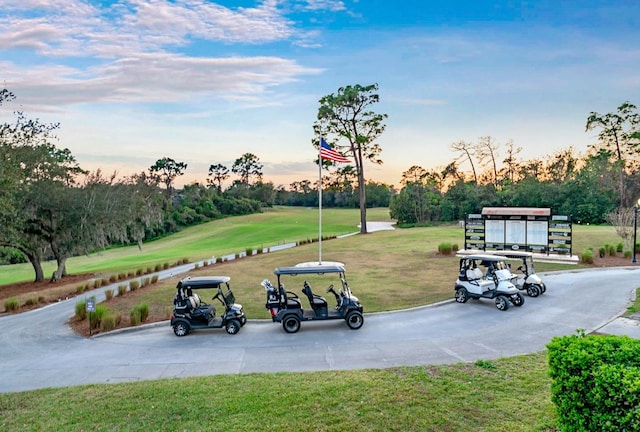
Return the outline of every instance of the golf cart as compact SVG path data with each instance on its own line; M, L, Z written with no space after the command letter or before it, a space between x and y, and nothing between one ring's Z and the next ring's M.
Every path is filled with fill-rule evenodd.
M499 251L499 254L510 260L517 260L522 262L517 268L518 273L514 274L518 277L513 280L516 287L520 290L525 290L530 297L536 297L542 294L546 291L546 286L541 279L535 272L533 261L533 255L531 252L517 251Z
M518 307L524 305L524 298L512 282L513 276L506 263L506 257L497 255L483 254L462 256L461 255L458 278L455 283L455 300L459 303L466 303L469 298L478 299L482 298L495 299L496 306L499 310L506 311L510 303ZM481 265L487 269L485 273L479 268Z
M176 294L174 300L174 308L171 318L170 324L176 336L181 337L187 335L191 330L200 329L220 328L224 327L229 334L237 334L247 321L242 305L235 303L235 298L229 286L230 277L224 276L204 276L202 277L188 277L179 281L176 288ZM214 289L216 293L211 300L219 300L225 310L221 316L216 316L216 309L214 305L205 303L195 290ZM223 293L223 286L227 288Z
M302 321L326 320L345 320L349 328L355 330L361 328L364 322L363 313L363 308L357 297L353 296L347 283L344 266L339 263L322 264L316 263L302 263L292 267L280 267L275 269L274 273L277 277L277 287L273 286L269 280L263 280L262 285L266 289L267 299L266 308L270 311L273 322L281 322L286 333L294 333L299 330ZM341 288L337 292L332 284L326 289L326 293L331 293L335 298L337 306L329 308L326 298L313 293L311 283L323 283L320 276L333 276L339 280ZM293 292L286 290L280 278L285 275L296 276L301 276L305 278L302 291L307 298L310 308L303 308L301 299Z

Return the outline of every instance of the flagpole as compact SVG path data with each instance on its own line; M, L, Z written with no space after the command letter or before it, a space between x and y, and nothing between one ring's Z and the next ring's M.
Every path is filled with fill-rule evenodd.
M322 163L321 150L322 146L320 142L318 149L319 149L318 158L319 174L318 189L319 209L319 216L318 231L319 255L318 262L320 266L322 263Z

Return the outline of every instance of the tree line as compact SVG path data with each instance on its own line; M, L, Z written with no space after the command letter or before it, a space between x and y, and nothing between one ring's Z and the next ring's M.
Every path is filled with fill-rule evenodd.
M612 113L600 114L592 111L587 117L585 131L598 130L598 142L590 147L585 155L579 155L570 147L540 159L520 160L518 155L522 149L510 141L502 146L503 156L500 160L501 146L491 137L481 137L475 142L458 141L449 146L458 157L443 169L427 170L417 165L411 167L402 174L402 190L392 198L390 206L391 215L399 224L417 225L440 221L462 220L468 213L479 213L483 207L499 206L550 207L555 214L572 216L573 222L591 224L610 222L616 224L623 220L627 225L640 197L640 116L635 105L625 101ZM466 172L461 170L461 164L467 164L470 170Z

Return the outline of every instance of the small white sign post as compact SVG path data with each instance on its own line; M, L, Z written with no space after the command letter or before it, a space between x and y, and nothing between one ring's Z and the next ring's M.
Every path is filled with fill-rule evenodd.
M89 314L89 323L90 337L91 335L92 330L91 323L91 313L95 311L96 306L95 305L95 299L91 298L86 300L86 310Z

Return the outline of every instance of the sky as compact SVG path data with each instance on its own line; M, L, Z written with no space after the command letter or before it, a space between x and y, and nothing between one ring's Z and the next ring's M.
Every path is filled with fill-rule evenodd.
M157 160L166 156L189 166L177 183L206 182L209 165L221 163L229 168L245 153L254 153L263 165L264 180L279 185L317 177L316 152L311 143L320 99L344 86L377 84L380 101L371 108L388 116L384 133L378 138L383 165L365 164L365 177L399 187L402 173L414 165L437 171L458 157L449 146L456 141L477 142L480 137L491 136L499 146L498 159L505 157L505 144L510 141L522 149L520 160L541 158L572 146L578 154L597 142L597 131L584 131L589 112L612 113L625 100L640 105L640 0L411 0L265 0L261 1L153 0L2 0L0 8L0 87L14 92L16 100L0 107L0 122L11 121L15 110L47 123L59 123L57 147L70 149L82 168L125 176L147 170Z

